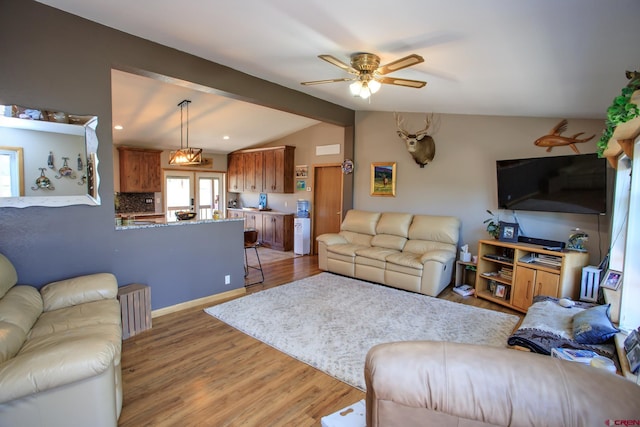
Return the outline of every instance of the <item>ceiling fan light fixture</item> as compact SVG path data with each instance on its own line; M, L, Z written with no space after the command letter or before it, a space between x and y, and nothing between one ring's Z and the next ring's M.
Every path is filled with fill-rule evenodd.
M361 81L355 81L349 86L351 94L355 97L355 96L359 96L363 86Z
M181 125L180 148L179 150L170 153L169 165L197 165L202 163L202 149L198 148L189 147L189 104L191 101L186 99L177 104L180 108L181 118ZM183 136L185 133L183 115L183 111L186 106L186 146L183 146Z
M376 80L373 79L368 82L368 87L371 92L371 94L373 94L377 93L381 86L381 83Z

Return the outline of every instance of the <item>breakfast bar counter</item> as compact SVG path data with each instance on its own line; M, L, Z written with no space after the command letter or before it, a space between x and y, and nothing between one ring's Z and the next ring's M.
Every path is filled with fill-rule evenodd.
M132 223L125 225L116 225L115 230L126 230L150 228L157 228L179 226L184 226L200 224L218 223L227 222L241 222L245 220L242 218L226 218L215 220L213 219L197 220L196 219L183 221L155 223L150 221L143 221L145 220L137 221L137 220Z

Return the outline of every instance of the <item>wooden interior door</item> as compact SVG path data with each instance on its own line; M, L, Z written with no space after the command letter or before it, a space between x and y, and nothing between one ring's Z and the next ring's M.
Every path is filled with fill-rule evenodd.
M325 233L335 233L339 232L342 219L342 211L343 177L340 165L322 165L318 166L314 166L314 200L311 208L313 215L313 253L317 255L317 246L316 237Z

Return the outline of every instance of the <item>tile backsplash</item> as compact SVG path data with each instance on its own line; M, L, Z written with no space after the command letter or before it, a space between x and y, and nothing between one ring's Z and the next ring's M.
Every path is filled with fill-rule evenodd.
M147 213L151 213L155 212L155 201L154 193L115 193L115 209L116 213L138 213L142 212ZM151 203L147 203L147 200L151 200Z

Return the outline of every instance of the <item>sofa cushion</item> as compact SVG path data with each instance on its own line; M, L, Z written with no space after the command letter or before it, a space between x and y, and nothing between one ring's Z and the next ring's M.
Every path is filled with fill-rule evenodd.
M0 254L0 299L6 294L8 290L14 286L17 282L17 272L12 264L4 255Z
M356 257L356 251L358 250L367 248L367 246L351 244L338 244L336 245L329 246L327 250L329 254L336 254L345 256L350 257Z
M409 229L409 239L414 239L445 243L456 246L458 244L460 224L460 220L454 217L448 216L439 216L415 215Z
M349 231L342 231L338 234L341 236L348 242L355 245L366 246L371 246L371 242L372 236L367 234L363 234Z
M86 275L51 283L43 287L41 291L45 311L49 311L70 306L98 300L113 298L117 298L118 287L116 279L114 275L110 273L98 273L96 274Z
M403 249L404 252L410 252L416 254L424 254L433 251L447 251L455 255L456 247L453 245L437 242L421 240L417 240L408 240Z
M359 257L364 257L374 259L381 261L386 261L387 256L394 254L398 254L400 252L397 250L389 249L377 247L366 247L368 248L358 249L355 254Z
M376 235L376 225L381 214L377 212L371 212L355 210L349 210L346 215L341 225L341 231L349 231L357 233L372 235Z
M11 323L21 328L24 333L28 334L30 330L42 312L43 310L43 304L39 293L34 287L22 285L18 285L11 288L0 301L0 321Z
M388 264L394 264L401 266L407 267L418 270L422 270L423 266L420 255L409 252L404 252L390 255L386 258ZM387 268L392 268L392 266L388 265Z
M376 227L376 234L388 234L407 238L409 229L412 222L413 216L412 214L402 213L382 213Z
M64 308L43 313L33 327L28 335L29 339L74 328L82 328L93 325L106 324L113 324L120 325L121 315L120 305L117 299L108 299Z
M406 238L400 236L385 234L378 234L371 239L371 245L373 246L391 249L397 250L398 251L403 249L407 240Z
M26 339L26 335L22 329L16 325L11 323L0 321L0 364L13 357L20 349Z

